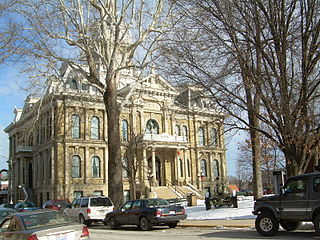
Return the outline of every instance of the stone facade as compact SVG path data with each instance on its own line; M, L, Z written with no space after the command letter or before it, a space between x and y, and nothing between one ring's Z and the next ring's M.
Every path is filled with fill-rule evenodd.
M122 140L124 193L126 198L152 196L158 186L187 186L204 195L206 191L214 192L218 183L226 178L226 161L223 122L224 118L210 104L208 99L199 96L200 90L189 87L174 87L161 77L153 73L141 81L128 81L124 77L119 85L120 126ZM107 142L112 140L107 138L107 120L105 108L101 95L83 79L74 77L67 69L59 80L53 79L49 80L47 94L41 98L27 97L23 109L15 109L15 120L4 130L9 134L10 144L10 197L14 202L25 197L18 186L25 186L30 198L39 205L48 199L58 199L67 198L71 200L78 195L108 194L108 149Z

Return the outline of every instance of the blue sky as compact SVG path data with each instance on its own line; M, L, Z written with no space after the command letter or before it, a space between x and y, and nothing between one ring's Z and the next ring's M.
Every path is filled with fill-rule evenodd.
M24 104L24 101L27 95L27 93L20 88L26 80L13 66L9 67L4 67L0 68L0 170L7 167L8 149L8 136L3 130L13 121L14 117L14 113L13 113L15 106L18 108L22 108ZM226 136L227 151L227 155L228 175L235 175L236 167L237 166L238 142L243 141L243 134L238 133L233 136L231 140Z
M14 114L13 112L16 105L20 109L23 105L26 94L21 88L23 79L21 77L22 75L18 73L14 67L3 67L3 65L0 69L0 169L7 168L7 159L9 154L8 134L5 133L4 130L14 119Z

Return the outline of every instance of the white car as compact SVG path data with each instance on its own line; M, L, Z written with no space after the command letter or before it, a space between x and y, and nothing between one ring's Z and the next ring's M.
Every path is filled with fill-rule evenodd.
M89 226L94 222L103 222L104 218L105 218L106 214L114 210L114 206L110 198L105 196L92 196L88 197L83 197L74 199L70 206L64 210L64 212L68 218L78 221Z

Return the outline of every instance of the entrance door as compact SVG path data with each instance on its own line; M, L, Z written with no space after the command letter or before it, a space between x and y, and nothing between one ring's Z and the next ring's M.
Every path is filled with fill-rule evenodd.
M162 187L161 176L161 163L159 158L157 156L156 158L156 179L158 182L160 187L161 185Z
M159 158L159 157L156 156L155 159L155 165L156 179L158 183L159 186L162 186L161 171L161 162ZM151 156L148 160L148 165L150 174L152 171L152 158Z

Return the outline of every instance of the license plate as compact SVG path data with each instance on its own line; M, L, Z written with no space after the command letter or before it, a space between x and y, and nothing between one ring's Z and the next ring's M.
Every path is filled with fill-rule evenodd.
M171 215L175 214L175 211L170 211L169 214Z
M60 234L52 235L48 236L48 240L71 240L75 239L75 233L73 232L69 233Z

